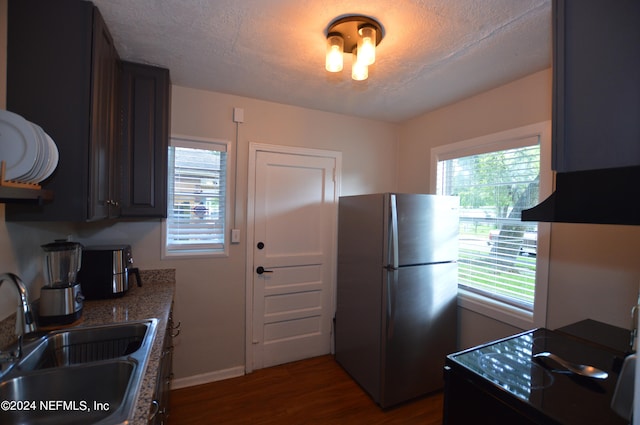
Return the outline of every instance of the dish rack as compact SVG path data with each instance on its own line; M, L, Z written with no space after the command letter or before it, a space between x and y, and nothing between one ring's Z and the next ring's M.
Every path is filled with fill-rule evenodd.
M42 185L35 183L30 183L14 181L5 179L6 169L6 164L3 159L0 163L0 187L8 187L29 189L40 190Z

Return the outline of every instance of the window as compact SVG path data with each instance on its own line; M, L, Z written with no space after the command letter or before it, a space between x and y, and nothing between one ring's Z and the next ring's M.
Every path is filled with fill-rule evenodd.
M227 250L226 230L227 210L227 158L228 142L222 142L181 138L172 138L169 149L168 182L168 209L164 229L165 242L164 256L181 256L226 254Z
M473 304L488 306L494 311L501 311L520 318L514 323L512 319L505 321L527 328L532 323L539 291L546 295L546 276L538 270L540 263L546 263L546 249L540 250L541 231L539 222L520 222L521 211L539 204L542 154L547 152L541 145L541 135L516 131L509 134L498 134L435 149L432 162L435 169L436 194L460 196L460 228L458 274L458 282L462 298ZM544 228L541 233L549 233Z

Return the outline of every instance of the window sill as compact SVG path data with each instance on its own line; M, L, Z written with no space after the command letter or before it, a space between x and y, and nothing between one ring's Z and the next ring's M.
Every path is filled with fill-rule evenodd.
M228 253L227 250L221 251L203 251L191 250L193 251L173 252L167 253L166 251L162 253L161 259L177 259L175 260L184 259L192 259L215 258L228 257Z
M532 312L513 306L461 289L458 294L458 306L496 320L524 330L530 329L534 327L533 314Z

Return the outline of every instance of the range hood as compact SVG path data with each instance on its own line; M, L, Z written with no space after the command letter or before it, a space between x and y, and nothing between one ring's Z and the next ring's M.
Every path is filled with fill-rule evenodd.
M640 166L625 167L560 173L556 174L556 190L551 196L535 207L522 211L522 221L609 224L632 225L640 225Z

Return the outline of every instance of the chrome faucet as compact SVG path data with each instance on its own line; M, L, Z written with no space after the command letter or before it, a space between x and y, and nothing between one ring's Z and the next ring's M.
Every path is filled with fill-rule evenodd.
M0 352L0 363L13 362L19 359L22 354L22 339L23 335L32 332L36 331L36 326L31 307L28 301L28 293L26 288L20 278L16 275L12 273L5 273L0 275L0 286L7 280L12 281L18 291L20 299L21 315L16 317L16 321L20 321L20 333L18 341L18 348L16 352L10 352L8 353Z

